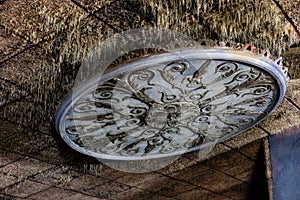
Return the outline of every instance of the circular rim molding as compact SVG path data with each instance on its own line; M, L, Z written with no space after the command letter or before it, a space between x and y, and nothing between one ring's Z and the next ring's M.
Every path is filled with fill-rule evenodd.
M56 127L57 131L66 143L77 151L99 159L116 160L140 160L160 158L174 156L188 152L202 149L208 146L235 136L260 122L276 109L283 99L286 89L286 77L278 64L264 57L245 51L238 51L219 49L200 49L198 50L185 50L152 56L127 64L122 65L102 75L97 76L74 90L59 107L56 114Z

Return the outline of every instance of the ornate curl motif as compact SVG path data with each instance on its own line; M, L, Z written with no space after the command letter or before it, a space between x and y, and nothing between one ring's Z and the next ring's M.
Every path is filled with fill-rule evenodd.
M179 60L161 65L161 64L147 68L123 73L119 78L114 78L98 86L96 90L79 99L67 115L65 126L66 132L75 143L90 150L104 154L122 156L143 156L161 154L167 154L177 151L184 151L191 148L195 148L203 144L204 138L222 139L233 135L251 126L263 117L274 106L278 94L275 81L269 74L259 69L247 64L217 60L207 60L195 59L189 62L185 60Z

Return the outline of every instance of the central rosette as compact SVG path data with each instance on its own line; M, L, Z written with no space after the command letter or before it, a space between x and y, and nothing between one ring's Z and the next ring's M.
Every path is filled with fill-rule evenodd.
M192 103L186 102L172 102L174 103L158 104L154 104L149 110L148 115L146 118L146 123L150 126L156 128L176 127L181 126L188 126L188 123L192 121L199 115L200 111L199 107L196 105Z

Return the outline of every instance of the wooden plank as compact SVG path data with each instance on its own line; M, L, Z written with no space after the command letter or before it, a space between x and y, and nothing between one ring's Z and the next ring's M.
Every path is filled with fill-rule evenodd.
M277 135L273 135L269 137L270 149L271 165L271 169L273 181L273 200L298 200L300 197L300 147L300 125L291 128L286 130Z

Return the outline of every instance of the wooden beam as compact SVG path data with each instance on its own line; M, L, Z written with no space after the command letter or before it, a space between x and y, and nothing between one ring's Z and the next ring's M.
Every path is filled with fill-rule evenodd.
M272 178L273 182L271 190L274 200L295 200L299 199L300 195L300 158L300 125L288 129L284 131L279 134L270 136L269 138L270 150L270 158Z

